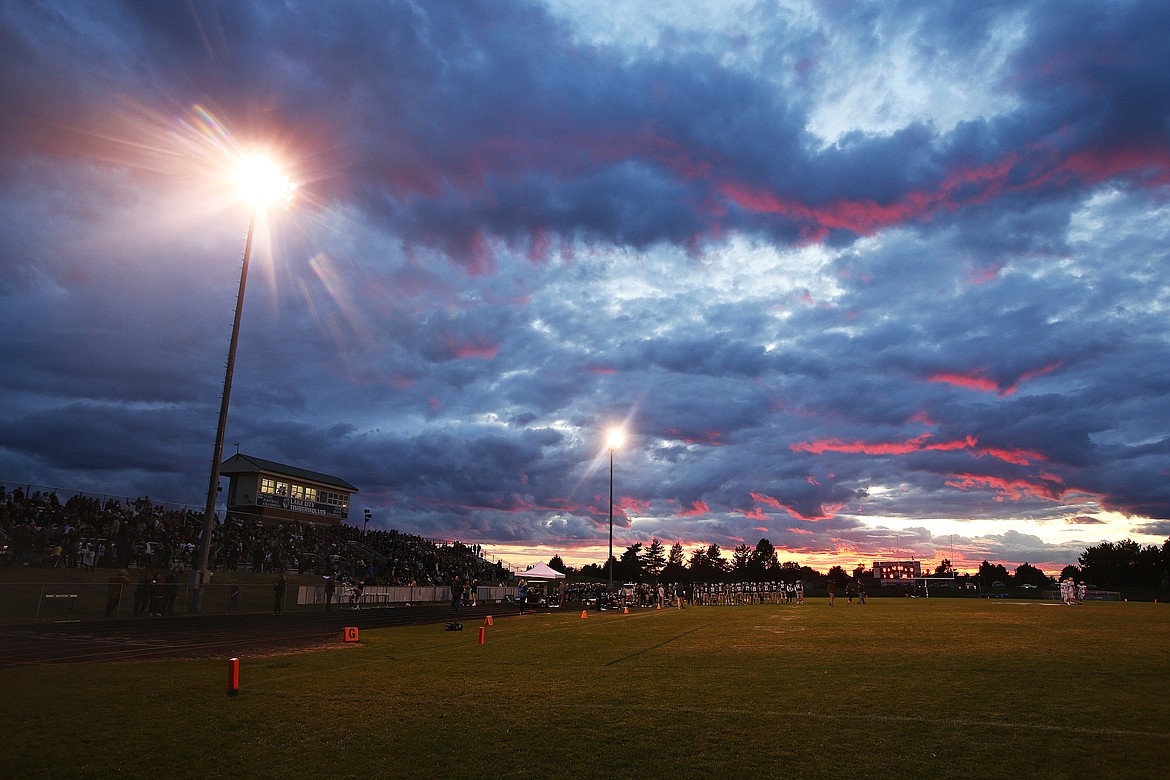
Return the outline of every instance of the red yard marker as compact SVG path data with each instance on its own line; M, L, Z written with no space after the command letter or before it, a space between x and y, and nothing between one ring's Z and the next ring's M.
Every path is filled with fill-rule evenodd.
M230 658L228 668L228 687L227 692L228 696L234 696L238 695L239 685L239 658Z

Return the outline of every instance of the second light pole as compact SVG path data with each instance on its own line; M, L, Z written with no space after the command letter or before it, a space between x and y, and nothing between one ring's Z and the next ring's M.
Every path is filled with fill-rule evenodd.
M613 544L613 516L614 458L615 450L621 447L624 437L624 432L619 427L609 430L607 445L610 454L609 515L609 557L607 561L607 567L609 571L609 592L613 594L613 571L614 567Z

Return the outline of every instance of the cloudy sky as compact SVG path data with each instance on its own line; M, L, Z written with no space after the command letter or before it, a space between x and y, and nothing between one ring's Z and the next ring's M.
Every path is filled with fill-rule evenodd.
M203 504L249 209L228 179L238 157L258 148L281 160L299 186L294 201L258 221L225 448L336 475L360 487L350 517L371 507L377 525L480 544L510 562L603 562L608 540L608 427L624 424L628 440L615 454L615 550L656 537L686 547L771 540L784 559L826 568L892 556L1061 567L1104 539L1159 544L1170 534L1170 78L1170 4L1163 2L838 2L834 0L628 2L341 2L14 0L0 6L0 481Z

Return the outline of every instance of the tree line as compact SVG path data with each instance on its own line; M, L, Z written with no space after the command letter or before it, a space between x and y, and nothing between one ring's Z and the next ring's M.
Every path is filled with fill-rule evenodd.
M818 581L826 578L841 584L870 574L862 564L850 574L838 565L824 573L792 561L780 562L777 549L764 537L753 547L745 543L736 546L728 557L718 544L697 547L687 553L680 542L668 549L657 537L648 546L638 542L626 548L619 558L611 557L604 565L588 564L578 569L566 565L558 554L547 562L552 569L586 578L609 579L611 572L615 581L640 581L648 579L669 582L774 581ZM1003 565L983 561L975 575L967 575L985 588L999 582L1005 585L1048 587L1056 580L1071 578L1078 582L1084 581L1103 588L1141 587L1157 588L1170 586L1170 541L1170 537L1161 545L1142 545L1135 541L1105 542L1087 548L1078 558L1078 565L1067 565L1059 572L1048 573L1026 562L1010 571ZM958 576L950 561L944 558L934 569L933 576Z

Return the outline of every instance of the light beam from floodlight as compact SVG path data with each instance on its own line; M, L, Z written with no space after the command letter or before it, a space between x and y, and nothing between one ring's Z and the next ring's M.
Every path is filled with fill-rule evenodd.
M244 250L236 304L227 360L205 510L203 535L200 546L198 569L195 574L192 603L194 612L202 612L205 585L210 582L210 548L214 525L222 455L244 298L257 215L290 198L296 186L267 155L260 154L241 158L234 177L240 194L250 207L250 215Z

